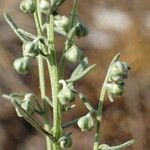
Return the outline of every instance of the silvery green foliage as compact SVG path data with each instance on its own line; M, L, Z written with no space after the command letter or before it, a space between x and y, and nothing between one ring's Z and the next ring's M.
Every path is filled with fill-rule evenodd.
M10 100L14 106L18 116L23 118L47 137L47 146L53 144L53 150L65 149L72 146L72 140L71 133L65 135L64 128L65 128L74 124L77 124L81 131L90 131L94 128L94 124L96 124L95 142L92 150L120 150L134 143L134 141L132 140L117 146L111 146L99 143L99 133L102 115L102 109L106 92L107 90L110 101L114 101L114 96L121 96L124 92L125 85L124 81L128 76L128 71L130 68L128 64L119 60L119 53L113 58L108 69L108 71L101 90L98 107L97 110L93 107L87 97L75 88L75 83L84 77L95 68L96 64L90 65L86 56L83 51L78 45L75 38L81 38L87 36L89 32L87 27L79 17L77 13L77 0L73 0L73 5L71 13L65 16L59 13L58 9L66 0L22 0L20 4L20 8L24 13L33 15L35 20L37 35L34 34L19 28L8 14L4 14L4 18L22 42L22 53L23 57L16 59L13 64L16 71L21 74L27 74L29 71L29 60L37 59L38 63L41 97L37 98L34 94L30 93L23 94L15 93L8 95L4 95L5 98ZM88 111L86 115L75 119L62 125L62 114L67 112L75 106L74 102L77 98L78 97L85 106ZM57 60L55 45L55 35L59 35L63 36L66 39L60 59ZM64 74L64 65L67 60L71 63L75 63L77 65L68 79L65 79ZM44 72L47 68L50 74L52 96L47 96L44 77ZM43 118L45 127L43 127L35 120L33 114L37 114ZM52 127L48 124L49 118L53 118L53 126ZM49 117L49 112L50 108L53 112L53 117ZM47 62L48 68L44 67L44 62ZM39 105L38 100L42 100ZM51 146L46 148L50 150ZM53 142L49 142L50 139Z

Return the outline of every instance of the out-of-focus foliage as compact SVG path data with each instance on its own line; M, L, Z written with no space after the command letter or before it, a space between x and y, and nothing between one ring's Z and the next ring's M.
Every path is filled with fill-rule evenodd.
M90 31L88 38L80 40L80 46L88 55L91 63L97 63L97 67L95 71L90 73L88 76L77 84L78 87L82 92L87 93L95 108L98 102L98 93L106 73L110 61L114 54L120 51L122 59L129 63L132 69L130 71L123 99L119 99L115 103L111 104L107 100L104 109L104 116L102 128L103 136L102 140L110 145L121 143L132 137L136 139L136 144L129 150L148 150L150 132L150 114L150 99L149 101L150 93L150 45L150 2L147 0L119 0L103 0L99 1L95 0L84 0L80 1L79 10L81 18L88 24ZM11 91L22 92L33 92L39 94L37 79L37 71L35 62L32 63L32 70L30 74L26 76L20 76L14 71L12 63L15 58L21 57L21 44L14 34L6 24L2 16L2 12L9 12L15 19L17 24L23 28L32 32L35 33L33 26L32 18L28 16L24 16L22 12L18 10L19 2L21 2L16 0L10 1L1 0L0 3L0 93L11 93ZM0 150L44 150L43 136L38 134L26 123L24 121L17 118L13 108L10 103L1 99L0 104ZM86 150L91 150L93 141L92 136L93 133L81 134L79 129L75 126L73 129L74 144L72 149L77 150L75 149L83 150L83 148L78 146L81 138ZM75 114L73 109L68 116L67 113L65 121L70 120L82 114L86 114L86 111L81 104L78 104L78 112ZM71 8L71 1L67 1L69 3L62 6L62 10L66 15L67 10ZM60 52L64 39L59 36L56 40L60 40L60 44L56 46ZM70 74L74 66L67 65L69 71L65 74ZM49 86L48 79L47 80L47 87Z

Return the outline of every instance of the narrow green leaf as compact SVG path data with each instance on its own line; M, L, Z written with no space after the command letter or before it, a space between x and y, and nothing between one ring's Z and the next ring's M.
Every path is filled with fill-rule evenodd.
M36 37L36 36L24 30L19 28L18 30L17 28L18 32L19 32L24 36L31 39L35 39Z
M113 94L108 90L110 89L107 89L107 91L110 102L114 102L114 98Z
M91 112L96 112L96 111L92 106L88 100L86 96L81 93L80 92L79 96L81 100L87 109Z
M88 73L95 68L96 64L95 64L93 65L92 65L87 68L79 74L76 75L76 76L69 78L71 79L66 80L69 84L69 82L73 82L77 81L82 78Z
M19 28L17 26L12 19L8 14L5 13L3 14L6 21L15 33L20 39L22 42L26 42L27 40L17 29Z
M55 137L54 138L52 134L48 132L39 125L38 125L34 119L22 108L16 100L12 99L12 103L17 107L22 115L23 115L24 119L37 129L37 130L46 135L55 143L57 142L57 139Z
M135 140L131 140L129 141L128 141L122 144L115 146L111 146L107 148L101 148L98 150L121 150L125 148L130 146L135 143Z
M88 64L88 59L86 56L75 69L72 74L71 77L72 78L77 75L81 73L81 72L87 68Z
M135 143L135 140L131 140L129 141L128 141L120 145L116 146L112 146L109 150L122 150L122 149L130 146Z

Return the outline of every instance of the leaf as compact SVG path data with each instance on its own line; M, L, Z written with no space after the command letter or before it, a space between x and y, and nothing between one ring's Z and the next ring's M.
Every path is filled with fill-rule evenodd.
M121 150L125 148L130 146L135 143L135 140L131 140L129 141L128 141L122 144L116 146L112 146L105 148L99 148L99 150Z
M82 78L92 70L95 68L96 64L95 64L93 65L92 65L87 68L79 74L78 74L75 76L74 76L67 80L65 81L69 83L70 82L74 82Z
M83 70L87 68L88 64L88 58L86 56L75 69L72 74L71 77L71 78L77 75L78 74L80 74Z
M15 33L20 39L22 42L26 42L28 40L23 36L22 35L17 29L19 28L17 26L12 19L8 14L5 13L3 14L6 21Z
M111 90L107 89L108 95L110 102L114 102L114 95L109 91Z
M55 143L57 142L57 139L55 137L54 138L52 134L48 132L39 125L38 125L34 119L25 111L15 99L12 99L12 103L14 104L16 108L18 108L21 114L23 115L24 119L37 129L37 130L46 135Z

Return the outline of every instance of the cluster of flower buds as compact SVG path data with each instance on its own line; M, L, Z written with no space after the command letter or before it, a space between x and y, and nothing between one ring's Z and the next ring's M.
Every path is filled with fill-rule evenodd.
M32 115L36 109L37 110L39 111L39 108L37 104L37 100L35 95L31 93L26 93L28 94L25 94L24 98L19 100L20 101L18 101L21 107L30 115ZM16 112L19 117L23 117L23 116L20 112L18 108L16 108Z
M31 14L35 12L36 8L36 6L34 0L22 0L20 4L20 9L25 13L31 13Z
M70 85L66 83L65 80L59 80L59 83L62 84L62 88L59 92L57 96L59 100L62 105L65 105L74 101L76 97L76 93L77 94L75 90L70 86L68 86Z
M106 84L106 85L108 92L109 97L111 101L113 101L113 97L116 96L121 96L123 94L124 90L125 83L124 82L124 78L125 80L128 76L128 70L130 69L129 65L125 62L120 62L122 61L117 60L115 63L110 66L109 71L109 83Z
M28 57L22 57L17 59L16 59L13 64L14 67L16 71L20 74L24 75L28 73L30 68L29 59Z
M77 123L79 127L81 130L82 131L91 131L94 127L94 120L91 114L92 113L88 113L88 114L80 118Z
M16 59L13 64L14 67L17 72L24 75L28 73L30 68L29 59L29 57L34 58L39 55L40 51L39 44L38 42L39 38L34 39L36 40L24 42L22 47L23 53L23 57Z
M75 63L81 61L83 57L83 51L75 45L72 45L67 51L65 55L67 60L68 60L73 63Z
M72 143L72 139L70 135L69 133L69 135L66 135L62 136L59 140L60 146L63 150L64 149L71 147Z

